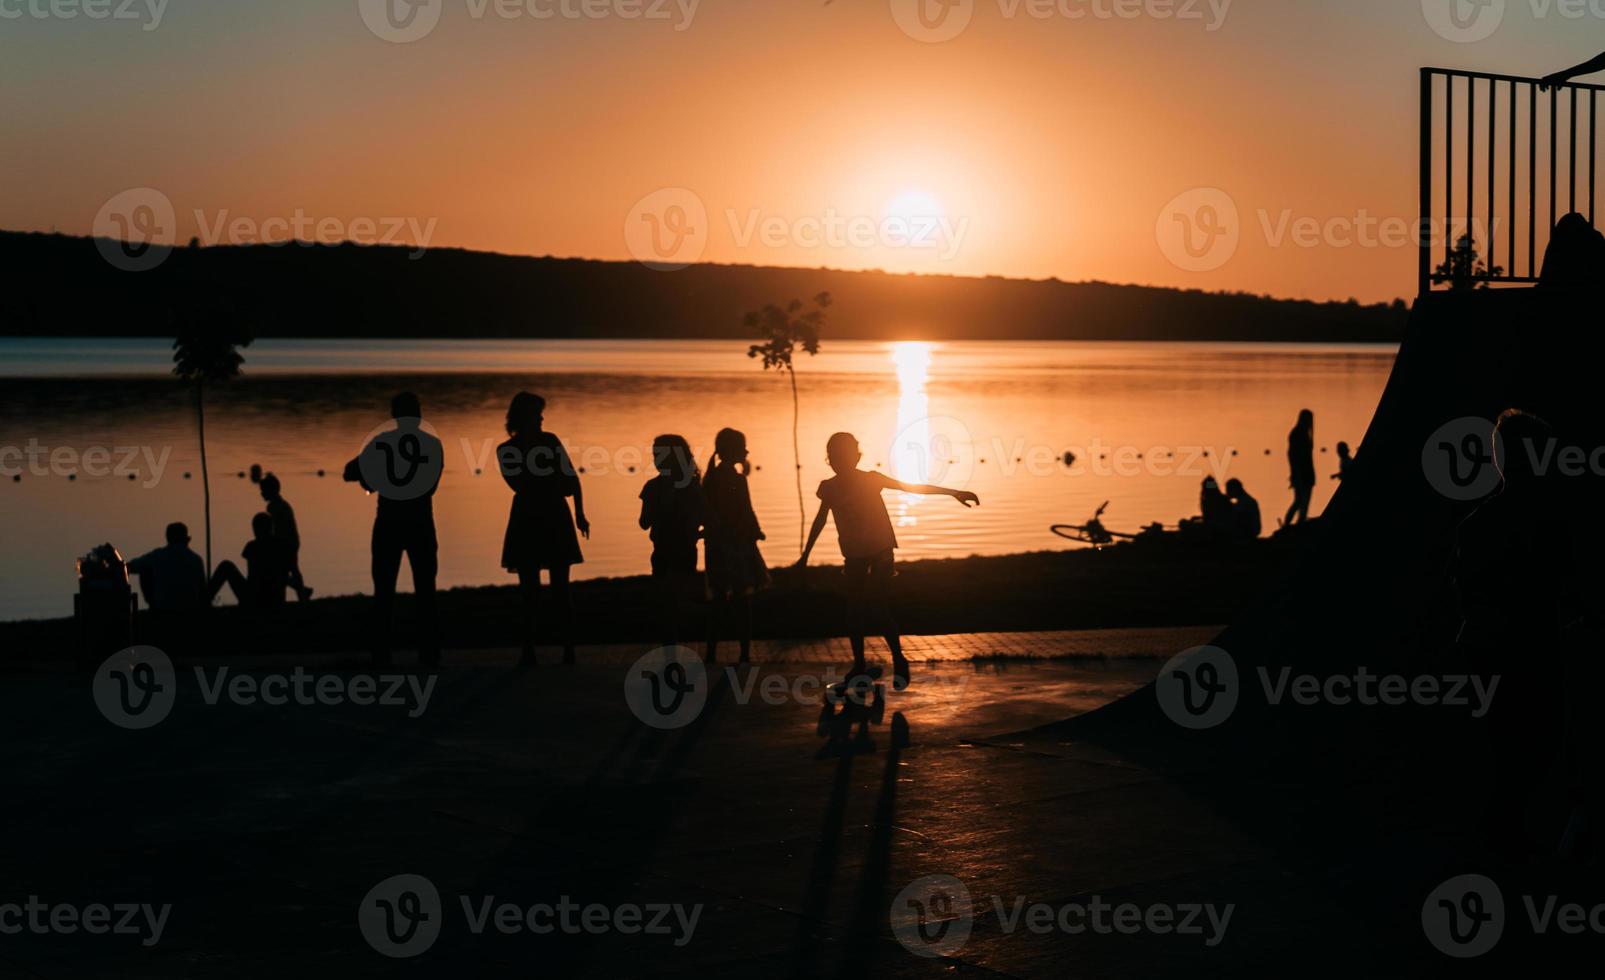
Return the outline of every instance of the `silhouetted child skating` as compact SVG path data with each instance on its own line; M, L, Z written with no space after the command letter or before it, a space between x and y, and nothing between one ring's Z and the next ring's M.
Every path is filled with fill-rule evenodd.
M300 540L295 515L292 507L282 496L281 482L274 474L268 473L260 479L259 488L262 497L266 504L266 513L272 518L274 536L279 540L287 566L288 584L300 601L310 600L314 590L306 585L299 566L299 554Z
M650 533L653 549L651 560L654 590L659 608L661 637L665 646L677 645L681 610L684 602L697 596L697 544L708 516L699 473L687 441L681 436L669 434L656 437L653 446L653 460L659 474L645 484L640 494L642 505L639 526Z
M856 437L848 433L836 433L827 442L827 459L836 476L822 482L817 490L821 503L797 567L803 568L828 518L834 515L848 583L853 670L855 674L865 670L865 612L871 609L882 622L883 634L893 658L895 688L906 689L909 681L909 670L889 603L889 582L895 574L894 553L898 543L881 493L890 489L914 494L951 496L968 507L978 505L980 499L972 492L927 485L907 484L877 472L857 469L862 456Z
M709 662L715 661L719 631L733 605L739 614L740 663L749 663L753 629L752 597L755 592L770 585L770 576L757 544L765 539L752 504L748 482L750 468L745 434L727 427L716 435L715 450L702 485L707 507L707 525L705 535L705 556L708 591L716 605L710 616L710 631L706 655Z

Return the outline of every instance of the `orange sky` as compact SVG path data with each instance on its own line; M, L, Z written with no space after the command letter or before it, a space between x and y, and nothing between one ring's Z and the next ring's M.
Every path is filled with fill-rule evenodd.
M1415 68L1426 63L1533 74L1572 63L1605 49L1605 20L1590 12L1573 19L1543 0L1509 0L1497 31L1469 44L1442 37L1425 11L1462 0L955 0L930 0L923 28L910 0L446 0L418 8L429 33L407 44L389 42L369 0L136 0L144 19L29 16L27 0L7 0L0 24L0 227L89 233L107 202L128 188L151 187L173 206L173 236L236 242L324 223L324 233L536 254L625 259L630 257L1135 282L1318 298L1381 300L1414 292L1414 251L1366 224L1415 218ZM1237 212L1235 252L1176 261L1174 213L1224 201ZM1327 228L1311 243L1290 234L1299 223ZM929 42L963 22L951 40Z

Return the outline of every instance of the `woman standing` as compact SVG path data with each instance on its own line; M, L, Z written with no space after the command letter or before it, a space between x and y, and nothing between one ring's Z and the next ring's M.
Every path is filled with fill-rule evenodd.
M564 664L574 663L573 611L569 588L570 567L583 561L576 531L590 537L579 478L560 439L543 430L544 398L522 391L512 399L505 421L509 439L498 447L498 461L503 478L515 494L504 539L502 566L518 575L523 614L521 666L533 666L541 571L547 570L559 615ZM575 498L572 516L567 498Z
M1296 424L1289 434L1287 456L1290 469L1290 485L1295 495L1283 522L1286 527L1308 519L1312 493L1316 482L1314 462L1314 416L1312 410L1304 409L1300 413Z

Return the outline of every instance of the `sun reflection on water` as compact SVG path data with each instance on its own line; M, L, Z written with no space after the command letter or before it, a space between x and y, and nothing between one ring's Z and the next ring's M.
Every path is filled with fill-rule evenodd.
M891 467L893 477L908 483L927 483L931 480L933 451L929 399L926 389L935 346L925 342L898 342L890 346L891 358L896 368L899 385L899 396L896 425L891 448ZM898 527L916 527L918 522L915 510L921 498L912 494L899 494L893 511Z

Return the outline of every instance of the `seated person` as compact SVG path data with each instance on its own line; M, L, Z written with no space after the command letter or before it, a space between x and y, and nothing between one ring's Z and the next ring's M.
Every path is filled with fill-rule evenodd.
M1206 530L1217 531L1229 529L1232 525L1232 508L1228 497L1222 493L1215 478L1211 476L1205 478L1202 485L1200 502L1203 524Z
M1256 499L1249 495L1241 481L1235 478L1228 481L1226 495L1230 502L1233 527L1238 537L1245 540L1253 540L1260 537L1262 530L1262 521L1260 509Z
M139 576L142 594L149 609L159 613L178 613L195 611L204 607L209 599L205 569L201 557L188 547L191 539L186 524L179 522L168 524L165 533L167 544L128 562L128 571Z
M247 565L247 572L243 577L233 561L224 561L218 565L209 584L207 597L209 602L227 583L241 607L268 608L285 605L285 590L290 584L289 563L282 540L275 535L273 517L266 513L259 513L252 518L254 538L244 546L242 555Z

